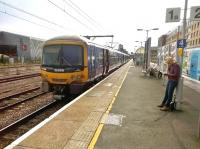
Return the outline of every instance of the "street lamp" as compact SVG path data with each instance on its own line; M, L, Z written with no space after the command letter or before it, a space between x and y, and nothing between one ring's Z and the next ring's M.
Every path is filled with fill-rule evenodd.
M148 32L152 30L159 30L159 28L154 28L150 29L137 29L137 31L146 31L147 34L146 39L147 41L148 37Z
M142 43L146 41L136 41L134 42L139 42L141 45L142 48Z
M145 45L146 49L145 47L144 58L144 64L145 64L147 65L143 67L145 67L145 71L147 71L147 68L150 63L150 50L149 50L147 45L148 43L147 44L148 39L148 35L149 31L154 30L159 30L159 28L153 28L151 29L137 29L137 31L146 31L146 47Z

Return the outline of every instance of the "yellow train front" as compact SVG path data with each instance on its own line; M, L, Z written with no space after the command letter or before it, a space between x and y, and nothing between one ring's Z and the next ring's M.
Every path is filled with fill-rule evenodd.
M110 51L104 47L95 44L87 40L82 37L76 36L63 36L48 40L45 42L42 55L41 75L42 79L42 87L43 91L54 91L55 94L61 95L69 93L76 94L80 92L86 84L107 74L108 72L126 62L127 60L127 56L123 54Z

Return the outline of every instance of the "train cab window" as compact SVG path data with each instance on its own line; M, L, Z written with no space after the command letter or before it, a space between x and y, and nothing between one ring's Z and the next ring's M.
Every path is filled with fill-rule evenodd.
M75 45L50 45L52 46L48 46L44 47L43 54L43 59L42 64L48 66L62 66L67 67L65 66L74 67L82 67L83 65L83 48L81 46Z

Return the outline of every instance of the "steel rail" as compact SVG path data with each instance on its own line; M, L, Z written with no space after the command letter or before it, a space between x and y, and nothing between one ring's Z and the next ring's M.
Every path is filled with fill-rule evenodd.
M0 83L4 83L18 80L30 78L40 76L40 73L36 73L34 74L30 74L18 76L11 77L5 78L0 78Z

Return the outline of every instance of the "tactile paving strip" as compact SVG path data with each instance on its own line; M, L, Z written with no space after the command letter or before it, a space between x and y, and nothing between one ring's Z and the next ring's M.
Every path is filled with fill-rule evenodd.
M86 149L88 145L88 143L80 141L74 140L70 140L67 144L63 149Z
M94 134L94 133L98 126L103 113L101 112L91 112L89 116L88 117L77 131L72 137L68 144L67 143L66 147L68 146L72 146L69 144L71 140L85 142L82 144L86 144L88 145Z

